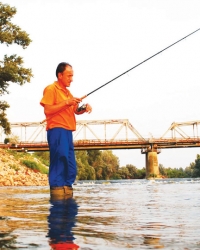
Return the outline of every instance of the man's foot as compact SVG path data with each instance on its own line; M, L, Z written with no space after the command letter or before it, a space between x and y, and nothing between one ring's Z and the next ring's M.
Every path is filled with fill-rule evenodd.
M73 195L73 188L69 186L64 186L64 191L66 195Z
M71 187L65 186L63 187L50 187L50 191L51 199L58 200L67 199L73 197L73 188Z

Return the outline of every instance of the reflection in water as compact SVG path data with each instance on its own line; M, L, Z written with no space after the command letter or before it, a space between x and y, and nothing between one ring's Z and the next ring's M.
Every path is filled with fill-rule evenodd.
M11 235L12 230L6 225L6 219L7 221L6 217L4 217L0 216L0 249L11 249L11 247L15 242L15 238L17 238Z
M47 245L46 238L44 240L44 235L46 235L47 229L47 223L46 219L49 211L49 204L46 203L50 200L46 198L46 193L48 192L48 188L40 187L0 187L0 249L10 250L11 249L17 249L17 250L26 248L27 249L39 249L39 248L43 249ZM40 235L40 239L38 241L38 231ZM47 250L50 248L46 248Z
M165 228L166 226L162 223L150 221L143 226L141 227L143 231L147 232L147 234L143 234L144 240L143 244L148 246L151 247L151 246L156 249L160 248L164 248L164 245L160 243L160 237L163 235L155 233ZM160 201L160 196L159 192L158 187L154 185L155 183L155 181L151 181L147 187L148 198L146 200L147 203L145 205L148 210L148 212L152 217L154 219L160 216L160 207L161 205L159 201Z
M72 230L76 223L76 216L78 213L78 206L74 198L70 197L71 198L61 199L60 200L52 199L50 201L51 206L50 208L50 212L48 218L49 229L48 236L50 240L49 241L50 246L54 249L71 249L76 250L80 247L74 243L75 238L74 237Z
M147 223L145 226L141 227L144 229L142 230L147 229L145 230L151 232L154 234L147 233L149 234L144 234L143 237L144 237L144 241L143 243L144 245L148 245L153 247L157 249L160 248L164 248L164 245L160 243L160 240L161 234L156 234L154 233L158 230L164 229L165 227L166 226L160 223L153 222L149 222L151 223Z
M148 245L153 247L157 249L159 248L163 248L165 247L161 244L160 243L160 238L158 237L146 235L145 237L144 235L144 243L142 244L147 245Z
M25 249L32 250L68 249L72 250L89 249L101 250L154 249L200 249L200 224L197 222L200 217L200 179L187 180L183 179L169 180L157 180L153 182L145 180L129 180L111 181L105 185L103 181L87 182L78 182L74 189L74 197L67 200L53 200L49 201L49 187L0 187L0 249L10 250L11 249L21 250Z

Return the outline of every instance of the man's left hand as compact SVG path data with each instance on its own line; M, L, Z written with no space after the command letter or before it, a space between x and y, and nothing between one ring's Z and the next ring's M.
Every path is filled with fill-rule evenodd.
M84 112L91 113L92 111L92 107L88 104L86 104L86 111Z

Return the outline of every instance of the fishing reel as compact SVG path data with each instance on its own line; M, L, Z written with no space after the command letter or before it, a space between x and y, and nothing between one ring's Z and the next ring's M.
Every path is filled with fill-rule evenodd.
M85 111L87 106L87 104L83 104L83 105L79 107L78 105L76 112L77 111L78 112Z

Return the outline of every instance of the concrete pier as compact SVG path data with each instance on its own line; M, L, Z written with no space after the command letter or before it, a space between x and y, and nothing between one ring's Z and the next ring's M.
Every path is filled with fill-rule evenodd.
M142 150L142 154L145 154L146 172L146 177L147 179L156 178L162 178L159 171L158 156L156 155L160 153L160 151L155 147L149 147L148 149Z

